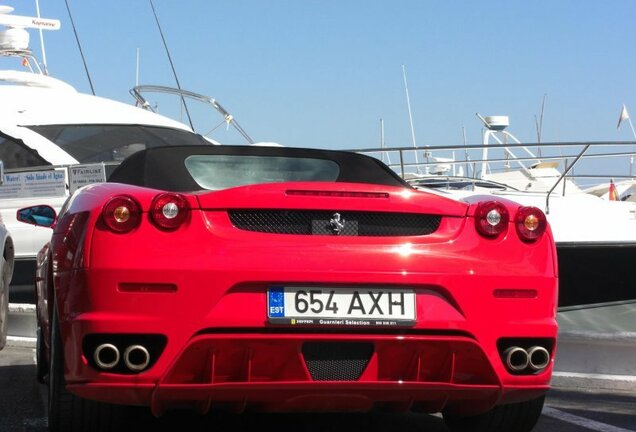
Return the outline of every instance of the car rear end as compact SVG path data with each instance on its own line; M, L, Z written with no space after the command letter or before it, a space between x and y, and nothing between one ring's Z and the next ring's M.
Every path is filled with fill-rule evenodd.
M212 192L176 193L112 184L92 186L90 202L103 195L99 210L87 213L79 258L58 271L60 321L65 344L68 389L82 397L113 403L150 406L155 414L186 405L203 412L220 407L274 411L364 411L377 408L470 414L486 411L496 405L537 398L548 389L555 349L557 280L554 243L540 211L503 200L473 198L470 202L461 202L404 187L342 182L285 182L242 186ZM121 229L122 206L135 217L134 223Z

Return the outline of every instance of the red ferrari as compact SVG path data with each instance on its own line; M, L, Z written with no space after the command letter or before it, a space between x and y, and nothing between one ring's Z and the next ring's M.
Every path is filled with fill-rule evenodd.
M375 409L440 413L452 431L530 431L539 417L550 380L556 344L557 263L553 239L542 210L487 196L457 202L433 192L415 191L380 161L356 153L294 148L230 146L185 146L147 149L131 156L115 169L107 183L86 186L70 197L57 216L47 205L20 209L20 220L54 228L50 243L39 253L36 283L38 320L37 377L49 383L49 427L54 431L92 430L95 423L105 429L124 406L147 406L156 417L173 408L190 407L203 414L211 410L364 412Z

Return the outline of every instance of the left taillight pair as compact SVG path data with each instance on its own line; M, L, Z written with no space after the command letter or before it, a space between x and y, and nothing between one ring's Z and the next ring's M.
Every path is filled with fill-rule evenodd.
M174 230L181 226L188 218L189 205L185 197L179 194L173 193L163 193L154 197L151 204L149 213L151 222L162 230ZM130 231L140 225L142 218L142 210L140 204L132 197L125 195L120 195L111 198L104 206L102 210L102 218L107 227L114 232L121 233L125 233Z
M486 237L496 237L505 232L507 229L510 218L507 208L501 203L496 201L480 202L475 212L475 223L477 231L482 235ZM544 213L537 207L526 206L518 208L514 220L515 228L521 240L528 242L533 242L540 238L547 228L547 220Z

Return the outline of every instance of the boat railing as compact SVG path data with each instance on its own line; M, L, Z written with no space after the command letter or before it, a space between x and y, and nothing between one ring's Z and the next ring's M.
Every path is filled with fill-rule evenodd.
M550 209L549 208L549 202L551 194L555 190L558 185L565 177L571 171L578 161L582 159L584 155L591 146L593 144L589 143L583 147L583 148L573 161L569 165L566 161L564 170L561 174L558 179L550 189L547 193L546 200L545 213L549 214ZM565 187L565 181L564 183Z
M384 162L402 177L435 174L434 169L441 167L450 168L451 175L457 175L457 171L466 171L461 176L473 178L483 178L478 168L483 162L494 166L492 172L512 171L511 163L525 162L532 166L545 162L558 162L563 165L561 176L557 178L550 191L553 192L564 179L576 179L597 180L617 178L636 179L634 172L634 162L636 158L636 141L598 141L596 142L561 142L510 144L505 144L505 152L498 156L492 152L499 149L504 150L504 146L497 146L481 144L428 146L415 148L411 147L390 147L353 149L353 151L376 157ZM586 162L597 159L619 159L625 161L627 172L623 174L616 172L601 174L596 167L592 172L578 171ZM539 149L535 157L527 156L511 158L509 150L515 148L521 149L530 148ZM482 159L479 153L486 147L491 151L488 159ZM415 152L425 159L415 158ZM459 154L460 158L455 157Z

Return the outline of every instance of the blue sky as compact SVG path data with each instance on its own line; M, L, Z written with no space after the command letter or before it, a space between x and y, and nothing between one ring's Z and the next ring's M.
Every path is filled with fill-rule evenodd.
M481 125L475 115L510 115L510 131L524 142L536 141L535 116L539 115L543 95L547 93L543 135L543 141L633 140L628 124L616 130L620 107L625 103L636 121L636 3L632 0L591 1L567 0L446 1L412 0L375 1L345 0L201 0L193 1L154 0L183 88L217 98L256 140L277 142L289 146L316 147L343 149L379 146L379 118L384 119L387 146L410 146L411 140L401 66L405 64L418 145L461 144L464 125L469 143L481 142ZM136 49L141 52L140 83L175 86L149 3L145 0L69 0L98 96L131 102L128 90L134 85ZM40 0L42 17L61 19L62 30L45 34L50 74L69 82L83 92L90 92L63 0ZM1 4L13 6L16 14L29 15L36 13L31 0L1 0ZM39 41L33 33L31 46L39 53Z

